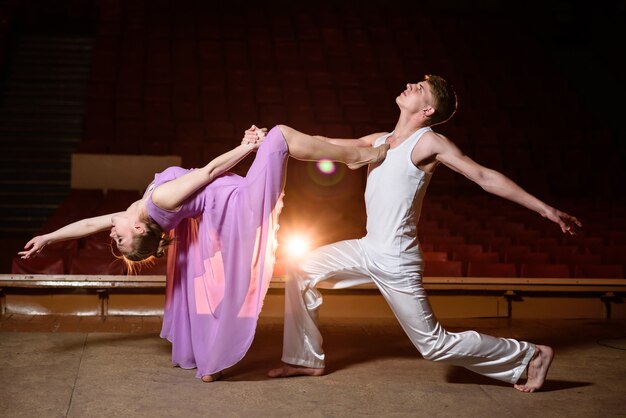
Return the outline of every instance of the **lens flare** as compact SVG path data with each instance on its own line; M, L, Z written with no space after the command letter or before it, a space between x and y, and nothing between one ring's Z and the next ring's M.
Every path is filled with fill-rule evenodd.
M345 176L346 166L343 164L339 164L327 159L320 159L322 160L308 162L306 167L309 177L315 184L326 188L334 186L341 182Z
M322 159L317 162L317 167L319 171L325 174L333 174L336 170L335 163L332 161L326 159Z

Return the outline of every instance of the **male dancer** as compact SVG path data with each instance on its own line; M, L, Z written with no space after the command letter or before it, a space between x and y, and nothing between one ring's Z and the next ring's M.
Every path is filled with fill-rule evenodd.
M457 97L452 87L441 76L427 75L422 82L411 84L395 99L401 113L392 133L374 133L356 140L319 138L338 145L378 146L384 143L390 144L390 149L383 163L370 165L365 193L367 216L367 234L364 238L343 241L324 246L307 255L287 281L285 292L285 316L282 366L269 371L270 378L304 375L318 376L324 373L324 353L317 319L321 296L316 287L321 281L327 281L329 287L342 288L374 281L394 312L405 332L425 359L461 366L480 374L511 383L521 392L534 392L542 387L554 355L551 347L505 338L497 338L472 331L456 333L446 331L435 318L422 285L423 260L418 240L417 227L422 203L429 181L437 166L442 164L464 175L488 192L519 204L558 224L564 233L575 234L576 228L582 226L579 220L546 204L527 192L503 174L480 165L467 156L448 138L433 131L430 127L448 121L457 110ZM525 384L516 384L526 369L527 377Z

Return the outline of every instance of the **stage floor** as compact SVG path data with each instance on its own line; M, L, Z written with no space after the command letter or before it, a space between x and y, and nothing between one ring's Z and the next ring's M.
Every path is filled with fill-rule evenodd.
M556 355L543 391L532 394L519 393L509 385L485 378L460 368L423 360L395 321L388 319L321 319L327 357L327 374L322 377L266 378L267 369L279 365L282 337L282 321L275 318L261 318L255 341L245 358L226 373L222 380L207 385L195 377L195 371L172 367L170 360L170 343L159 338L160 317L108 317L105 322L93 317L35 317L8 315L0 320L0 409L2 417L196 417L217 416L240 417L495 417L626 417L626 320L566 320L446 319L443 323L451 332L472 329L492 335L522 339L554 346Z

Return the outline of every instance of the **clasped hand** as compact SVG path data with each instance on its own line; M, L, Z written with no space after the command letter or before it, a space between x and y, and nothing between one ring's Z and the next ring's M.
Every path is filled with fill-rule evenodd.
M267 128L259 128L255 125L251 125L251 127L246 130L242 139L242 144L247 145L252 145L254 150L258 149L258 148L265 138L267 132Z

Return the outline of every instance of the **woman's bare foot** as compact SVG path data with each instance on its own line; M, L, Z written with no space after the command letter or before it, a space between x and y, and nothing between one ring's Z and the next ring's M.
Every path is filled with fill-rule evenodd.
M280 377L303 376L321 376L324 372L325 368L309 368L305 367L286 364L281 365L283 366L273 369L268 372L268 376L273 378Z
M374 148L360 148L359 150L361 153L361 159L356 162L347 164L348 168L354 170L358 169L368 164L381 162L385 159L390 146L390 145L386 143Z
M542 386L544 384L547 373L554 356L554 351L551 347L542 345L536 345L536 352L528 365L527 374L527 380L525 384L515 384L514 386L517 390L530 393L539 390Z
M201 378L203 382L207 383L215 381L221 378L223 374L221 371L214 374L206 375L205 375Z

